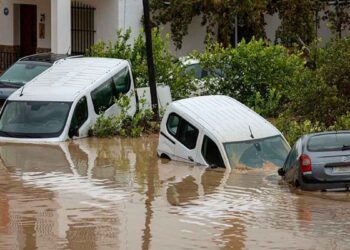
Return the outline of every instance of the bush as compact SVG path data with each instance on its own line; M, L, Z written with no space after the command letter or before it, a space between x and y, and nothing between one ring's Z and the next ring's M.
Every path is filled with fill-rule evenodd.
M292 119L283 115L280 116L275 120L271 122L276 125L276 126L284 135L289 143L292 145L296 142L297 139L303 135L311 133L324 132L322 131L350 130L350 111L348 113L337 118L337 121L333 124L328 126L318 121L313 122L307 119L305 120L298 120Z
M104 57L126 59L131 62L134 80L137 87L143 87L148 86L148 73L146 51L146 45L142 33L131 43L129 42L131 33L130 29L123 33L119 30L117 33L117 38L115 42L105 43L101 41L91 47L87 54L88 56L99 57ZM153 54L154 58L156 82L159 84L169 85L171 89L173 99L179 99L189 96L190 94L195 88L192 82L193 76L188 74L184 74L180 62L176 62L169 52L169 36L167 35L165 40L162 38L158 29L153 29L152 33L153 41Z
M219 68L224 76L217 81L213 81L207 78L206 85L208 94L223 94L228 95L236 99L253 108L260 113L267 116L276 116L285 100L284 87L290 85L296 85L295 81L298 79L298 75L303 74L305 62L298 54L289 54L285 47L278 45L269 45L260 40L253 39L248 43L242 41L237 48L228 47L226 49L219 44L215 44L209 47L203 54L195 53L194 56L200 59L202 66L210 72L215 72Z
M305 134L320 132L327 130L326 126L320 122L316 122L314 123L309 120L298 121L281 115L274 121L273 122L276 127L283 133L288 142L292 145L295 143L298 138Z
M138 110L134 116L129 116L128 111L130 108L130 98L125 95L116 100L116 102L121 109L120 115L116 116L105 116L102 112L99 116L92 130L92 134L98 137L107 137L117 135L125 137L125 136L132 137L139 137L144 134L147 133L147 134L154 133L159 131L159 122L152 122L154 115L153 110L147 109L142 109ZM140 106L142 107L146 100L140 100Z

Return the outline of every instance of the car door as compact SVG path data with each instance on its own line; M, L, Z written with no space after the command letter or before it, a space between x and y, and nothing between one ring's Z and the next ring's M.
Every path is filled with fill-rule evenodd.
M183 118L181 118L178 130L176 136L177 142L175 145L175 156L180 160L190 162L194 162L196 158L197 154L197 144L199 133L199 127L192 124Z
M77 137L83 137L88 135L88 132L90 128L89 115L88 108L87 99L84 95L77 103L75 107L70 126L68 134L70 138Z
M299 162L298 161L300 153L299 151L300 143L300 138L295 144L289 154L285 165L284 168L286 172L285 176L285 180L289 183L292 184L294 184L298 174L299 164L298 166Z
M220 167L225 168L225 164L219 148L215 141L205 134L204 135L201 146L201 155L204 160L208 166L213 167Z
M166 131L161 131L160 134L160 142L158 148L161 152L162 155L162 153L166 154L170 158L175 160L175 147L176 143L180 143L176 141L176 135L179 128L181 118L175 113L170 113L167 119L165 127L166 127Z

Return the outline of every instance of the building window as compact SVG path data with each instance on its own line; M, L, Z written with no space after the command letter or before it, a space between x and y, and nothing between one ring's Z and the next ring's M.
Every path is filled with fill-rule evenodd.
M72 55L85 54L88 49L94 44L95 35L94 20L95 8L89 5L78 2L72 2L71 9L71 44L72 48L71 53Z

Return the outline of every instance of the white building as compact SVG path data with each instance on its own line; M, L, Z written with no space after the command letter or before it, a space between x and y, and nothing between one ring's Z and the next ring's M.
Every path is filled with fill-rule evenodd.
M55 53L84 53L88 47L99 40L108 41L114 40L118 29L126 30L127 28L131 28L133 32L131 39L138 35L142 27L141 20L143 9L141 0L79 0L75 1L71 0L0 0L0 70L5 68L19 56L41 52L51 51ZM201 17L195 17L189 28L189 33L183 40L183 49L176 51L173 44L171 48L175 56L182 56L194 50L203 50L206 31L205 27L201 26ZM266 29L267 37L274 42L275 32L280 23L278 16L266 16ZM330 32L326 24L322 24L319 33L323 40L328 40L330 36ZM170 26L166 25L164 29L165 32L170 30Z

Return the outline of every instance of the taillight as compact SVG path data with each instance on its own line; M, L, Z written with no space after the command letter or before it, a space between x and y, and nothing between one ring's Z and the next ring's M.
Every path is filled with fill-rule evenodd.
M309 156L305 154L302 154L299 159L300 163L301 172L304 173L312 172L312 169L311 160Z

